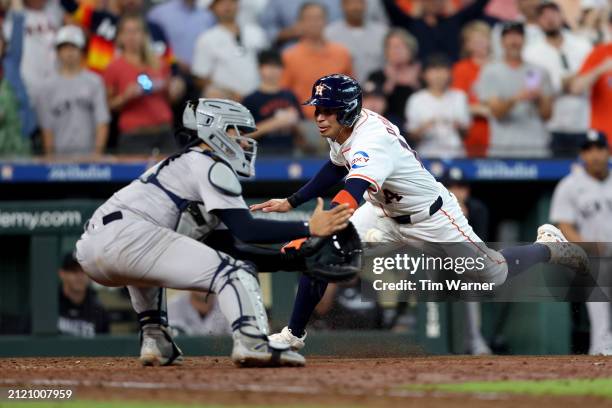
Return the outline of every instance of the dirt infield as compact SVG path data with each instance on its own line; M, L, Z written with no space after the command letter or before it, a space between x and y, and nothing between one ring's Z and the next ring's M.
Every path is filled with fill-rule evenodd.
M121 399L199 404L314 406L372 406L381 407L402 406L423 408L456 406L475 407L500 406L504 407L533 406L540 408L564 406L597 407L612 406L611 399L592 397L532 397L503 394L463 395L404 389L406 384L433 384L488 380L532 380L578 378L612 378L612 358L580 356L568 357L471 357L461 356L433 357L374 359L345 359L310 357L306 368L280 369L236 369L227 358L191 357L180 367L140 367L134 358L30 358L0 359L0 387L18 387L31 386L53 388L74 388L78 399L98 400Z

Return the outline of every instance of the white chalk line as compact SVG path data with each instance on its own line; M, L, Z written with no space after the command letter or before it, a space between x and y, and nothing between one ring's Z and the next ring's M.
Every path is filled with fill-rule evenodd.
M125 389L156 389L202 391L232 392L241 391L245 392L264 393L313 394L313 393L322 394L327 391L336 394L355 396L368 395L415 397L425 396L426 392L416 391L400 391L396 390L389 392L381 390L361 390L357 389L347 390L342 389L326 390L320 387L297 386L291 386L275 384L234 384L230 386L219 384L198 383L194 384L127 381L108 381L64 379L43 379L0 379L0 384L7 385L55 386L84 387L101 387Z
M241 392L289 394L307 394L311 395L315 393L319 395L331 394L349 396L370 396L407 398L442 397L449 396L449 393L425 391L392 389L393 390L382 390L338 389L328 390L318 387L292 386L284 386L276 384L235 384L230 386L200 383L195 384L127 381L105 381L62 379L29 379L25 380L9 379L0 379L0 384L7 385L52 386L87 387L100 387L124 389L155 389L201 391L232 392L240 391ZM469 394L472 398L492 400L506 399L506 395L495 393Z

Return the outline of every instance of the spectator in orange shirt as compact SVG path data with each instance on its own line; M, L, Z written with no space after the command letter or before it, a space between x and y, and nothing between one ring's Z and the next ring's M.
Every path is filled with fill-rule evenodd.
M591 128L598 130L606 134L608 138L609 145L612 145L612 116L609 109L612 105L612 42L608 42L595 47L584 63L578 75L574 80L572 84L572 93L579 94L590 90L591 98ZM608 31L612 33L612 13L609 14L608 21Z
M340 73L352 76L352 65L350 52L344 46L326 40L324 34L327 19L326 10L322 5L315 3L305 3L300 10L299 21L302 28L302 34L298 43L284 52L283 59L285 68L282 80L283 87L291 90L301 103L310 97L312 85L317 79L328 74ZM306 117L312 118L314 109L310 107L303 107L303 111Z
M487 151L489 139L489 129L487 117L490 112L487 106L480 102L473 87L479 75L481 66L488 61L491 49L490 45L491 31L489 26L481 21L474 21L465 27L462 32L462 52L465 58L454 64L452 75L453 79L452 87L462 90L468 95L472 120L472 124L464 140L466 151L468 157L484 157Z

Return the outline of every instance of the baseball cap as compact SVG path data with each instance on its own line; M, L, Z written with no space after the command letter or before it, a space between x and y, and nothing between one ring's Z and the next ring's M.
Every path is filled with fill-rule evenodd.
M505 22L502 27L502 30L501 35L503 36L507 34L512 32L517 33L524 35L525 33L524 29L524 25L520 22Z
M75 256L74 252L69 252L65 254L64 254L61 265L61 269L68 272L77 272L82 271L82 268L76 259Z
M64 44L70 44L82 49L85 47L85 38L83 33L81 29L74 25L67 25L60 28L57 33L55 39L55 46L58 47Z
M608 141L605 133L595 130L589 130L586 134L581 144L581 149L584 150L589 148L593 146L603 147L608 147Z
M536 9L538 15L542 14L543 11L548 9L552 9L558 11L562 11L557 3L553 1L548 0L542 2L538 5Z
M369 96L384 96L384 92L383 89L382 84L369 80L364 83L362 87L363 97Z
M456 167L448 167L443 173L439 181L444 185L448 187L454 185L464 185L469 184L465 180L464 173L460 168Z

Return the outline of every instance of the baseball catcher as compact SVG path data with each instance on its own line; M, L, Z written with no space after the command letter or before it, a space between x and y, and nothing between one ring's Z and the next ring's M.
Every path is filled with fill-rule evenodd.
M268 271L281 270L310 270L313 278L342 279L352 276L360 266L360 243L354 228L346 229L353 210L343 204L325 212L321 198L308 222L282 222L253 218L244 201L238 175L248 177L253 175L257 149L257 142L243 134L255 129L253 116L245 107L233 101L213 99L202 99L188 103L183 115L183 128L176 133L186 145L181 151L160 162L113 196L94 212L76 246L77 259L87 274L98 283L108 286L127 286L141 327L140 361L145 365L168 365L182 362L182 353L171 337L168 326L164 288L211 291L217 294L220 309L231 324L233 335L232 359L238 366L304 366L305 359L286 345L268 340L269 328L255 267ZM294 252L280 253L242 244L286 242L301 237L307 237L312 240L304 249ZM175 231L181 217L191 219L186 222L192 226L190 236ZM202 242L191 237L195 230Z

